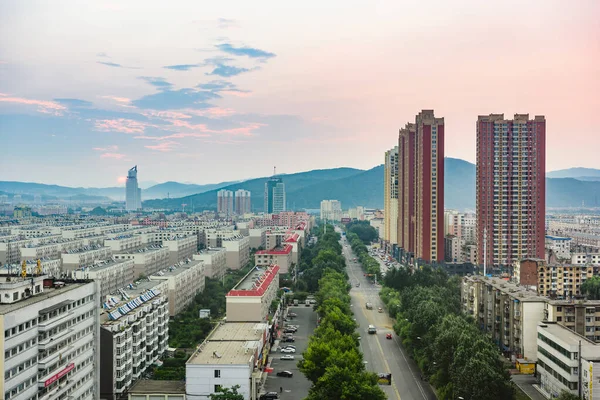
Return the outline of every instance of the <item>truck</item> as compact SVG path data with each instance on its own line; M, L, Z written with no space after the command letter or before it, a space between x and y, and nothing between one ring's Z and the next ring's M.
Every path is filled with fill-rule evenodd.
M366 304L366 308L367 310L371 310L373 309L373 305L371 303L367 302Z
M308 300L305 300L305 305L306 307L310 307L311 303L310 299L306 299Z
M298 299L294 299L293 304L295 305L293 306L298 306L299 302L299 300Z
M376 327L373 325L369 325L368 328L368 333L371 334L376 334L377 330L376 332Z

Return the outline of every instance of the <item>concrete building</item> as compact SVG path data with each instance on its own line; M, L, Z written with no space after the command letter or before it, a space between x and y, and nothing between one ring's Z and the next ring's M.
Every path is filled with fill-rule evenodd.
M401 251L401 257L404 261L421 260L428 262L439 262L444 260L444 143L445 134L443 118L435 118L433 110L424 110L416 116L415 124L408 124L399 132L398 157L398 244Z
M384 234L382 238L388 249L388 253L391 249L391 246L398 244L397 236L398 232L398 145L393 148L385 152L384 165Z
M356 220L360 221L365 220L365 211L364 207L360 206L356 206L358 207L348 209L348 217L352 219L352 220Z
M487 116L479 116L477 123L477 227L479 264L484 264L484 242L487 243L487 267L506 268L526 257L544 258L545 214L545 170L546 122L544 116L537 116L531 121L528 114L515 114L513 121L505 119L503 114L491 114Z
M340 222L342 215L342 208L341 203L337 200L322 200L320 204L320 217L322 221L330 221Z
M589 265L600 266L600 253L573 253L571 256L571 263L577 265Z
M251 191L240 189L235 192L235 213L239 215L243 215L251 212L252 209L251 204Z
M581 394L583 399L595 399L599 396L594 395L592 382L594 377L600 376L600 371L594 371L600 368L600 345L592 342L557 323L542 322L538 325L537 330L538 335L537 342L538 349L537 354L537 370L540 381L540 388L549 397L558 397L563 390L578 396ZM594 383L598 382L597 378Z
M234 323L230 322L228 317L227 323L221 323L206 339L189 359L186 364L186 391L188 400L208 400L209 396L223 387L241 386L238 391L247 400L258 399L258 383L266 373L261 371L267 357L270 348L268 340L268 324L255 322L242 322Z
M128 400L186 400L186 389L184 381L149 380L145 379L134 383L128 391Z
M77 279L88 279L96 281L99 286L98 291L103 302L109 294L117 292L120 288L124 287L134 281L134 260L102 260L91 266L82 267L72 271L72 276Z
M544 263L538 266L538 291L540 295L556 297L556 296L563 297L577 296L581 295L581 286L586 280L600 273L600 268L589 265L554 264L549 265Z
M169 249L162 246L154 246L138 249L130 252L114 254L114 258L117 260L133 260L134 264L134 276L137 280L142 275L146 277L155 273L169 266L170 260L170 253Z
M445 243L444 247L445 253L445 262L461 263L468 262L465 258L465 253L462 248L466 245L465 240L460 237L452 235L447 235L445 238Z
M286 244L281 247L268 250L257 251L255 254L255 264L258 266L263 266L278 265L280 269L278 273L286 274L290 271L292 263L292 245Z
M62 261L60 258L56 259L52 259L42 258L44 259L32 260L26 260L26 269L28 276L31 275L37 274L38 264L39 263L43 274L48 275L52 277L59 277L61 273L62 269ZM19 265L13 265L13 271L22 271L22 263Z
M277 177L273 177L265 182L264 209L264 214L277 214L286 211L286 198L285 185L282 179Z
M259 248L266 249L266 237L267 227L257 227L255 228L250 228L248 231L248 235L250 243L250 248L258 249Z
M168 299L163 290L166 284L163 282L145 281L137 284L132 288L120 289L118 293L108 299L103 305L104 309L100 316L101 325L100 336L100 398L108 400L115 400L126 392L129 387L149 368L153 367L168 346L168 332L169 310Z
M21 260L34 260L45 258L55 259L60 258L61 254L68 251L76 250L83 247L84 243L83 239L69 239L59 238L40 244L36 244L32 243L24 245L20 250L21 256Z
M142 209L141 190L138 186L137 173L137 166L135 166L129 170L126 182L126 211L134 211Z
M196 253L198 248L198 238L194 235L184 235L178 234L176 235L171 235L168 240L163 240L162 243L163 247L169 249L169 264L172 265L184 260L191 259L194 253Z
M222 214L226 216L231 216L234 212L234 196L232 191L224 189L217 191L217 210L218 214Z
M113 237L106 238L103 245L109 247L113 253L120 253L135 250L147 245L148 239L145 239L143 235L130 233L120 235Z
M21 253L20 249L27 246L36 243L32 238L26 238L25 236L17 235L10 235L8 236L0 237L0 265L9 264L16 264L20 262L21 258Z
M562 237L550 235L545 235L545 248L551 251L559 260L563 261L567 261L571 259L571 238L567 237Z
M72 398L77 399L99 399L99 324L98 317L99 299L96 283L89 281L56 281L44 275L23 278L14 276L9 281L6 275L0 277L0 340L3 350L0 354L0 363L4 372L0 378L1 397L8 400L35 399L43 400Z
M246 274L226 296L226 313L228 322L266 322L268 318L271 303L276 297L279 286L279 266L275 265L264 268L258 266Z
M239 235L239 236L227 238L222 240L222 246L226 251L226 255L227 267L235 270L240 269L246 266L250 259L250 253L249 238Z
M545 320L558 323L582 336L584 336L589 340L595 342L600 343L600 300L576 300L571 299L567 300L547 300L545 311Z
M70 271L82 267L94 266L95 262L105 260L111 258L112 252L109 247L99 246L86 246L86 247L61 254L63 270L66 271Z
M197 294L203 291L205 286L205 266L203 261L197 260L187 262L181 262L177 265L161 270L157 274L149 276L150 281L165 281L166 283L169 306L169 315L172 317L178 314L182 311L193 301Z
M219 279L223 278L227 271L227 250L224 248L211 248L202 250L197 254L192 255L194 260L198 260L203 262L205 266L204 273L206 277L214 279Z
M505 356L511 357L511 359L524 358L535 361L537 357L537 347L536 343L537 331L537 324L544 319L546 299L523 287L510 283L499 278L492 278L477 276L466 276L462 281L461 300L465 314L473 316L478 326L484 331L491 335L492 340L496 343Z
M513 279L518 285L534 287L538 290L538 294L545 296L548 294L543 289L543 282L540 282L538 270L539 271L547 265L544 259L527 258L515 263L513 274ZM539 291L541 287L542 291Z

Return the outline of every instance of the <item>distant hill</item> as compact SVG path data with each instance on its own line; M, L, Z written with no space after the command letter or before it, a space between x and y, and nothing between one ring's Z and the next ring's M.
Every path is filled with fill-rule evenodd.
M218 189L237 183L238 182L223 182L215 184L198 185L196 184L185 184L171 181L152 186L147 189L142 190L142 199L161 199L169 197L173 198L182 197Z
M446 157L445 163L444 207L447 209L468 210L475 210L476 206L476 192L475 188L476 176L476 169L474 164L461 159L450 158Z
M189 209L193 204L195 209L216 209L217 195L217 190L224 189L235 191L241 189L247 190L251 192L251 201L252 209L256 211L262 211L264 206L264 184L270 177L262 177L241 182L215 189L206 192L180 198L176 198L144 201L142 206L153 208L165 208L176 209L181 208L181 204L187 204ZM365 171L352 168L333 168L335 169L316 170L292 174L276 175L282 178L285 184L288 201L288 208L299 208L298 202L303 202L302 198L295 198L291 196L291 193L321 182L327 182L348 177Z
M573 178L581 180L600 180L600 169L588 168L578 167L574 167L576 168L571 168L554 171L549 172L545 173L547 178ZM586 177L588 179L582 179ZM596 179L589 179L594 178Z

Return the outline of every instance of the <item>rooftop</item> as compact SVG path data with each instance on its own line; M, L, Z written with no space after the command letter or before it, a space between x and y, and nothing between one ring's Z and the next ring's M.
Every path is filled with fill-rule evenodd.
M128 263L126 262L133 263L133 260L116 260L110 259L108 260L101 260L93 265L92 266L82 267L77 268L77 271L99 271L113 266L119 264Z
M569 237L563 237L551 235L546 235L545 237L546 239L555 240L568 241L573 239Z
M594 352L599 352L596 356L600 354L600 346L584 337L558 323L550 322L542 322L538 324L538 331L546 331L560 340L565 344L575 347L578 347L581 342L582 347L586 347L590 350L593 349L598 349ZM582 349L582 355L586 353L586 349Z
M279 270L279 265L272 265L264 269L258 266L257 266L242 278L234 288L227 293L227 296L262 296L273 280L277 277Z
M118 293L112 293L108 296L107 301L101 305L105 311L101 312L101 322L105 323L117 320L131 311L136 308L147 302L152 302L152 299L161 295L161 291L155 288L162 283L149 280L138 281L123 288L118 290Z
M128 391L131 395L140 394L185 394L185 381L148 380L140 379L135 382Z
M282 255L289 254L292 250L292 246L288 244L287 244L282 247L277 247L270 250L261 250L256 252L255 254L260 255Z
M130 251L120 251L114 254L117 255L123 255L132 254L145 253L159 250L163 249L163 246L159 245L152 245L152 246Z
M208 365L219 364L223 365L230 364L248 364L253 356L255 349L259 346L267 328L267 324L255 323L234 323L230 322L220 324L200 346L187 362L187 364L199 364Z
M546 297L538 296L536 290L531 290L525 287L507 281L499 277L484 277L479 275L477 276L467 276L462 279L475 282L479 281L490 285L496 289L507 294L521 302L544 302L548 300Z
M78 249L73 250L69 250L62 254L77 254L86 252L90 251L101 250L110 250L110 247L106 246L96 245L92 245L88 246L85 246Z
M181 262L175 265L163 269L152 275L152 277L159 278L161 277L166 278L173 276L175 276L196 266L199 264L203 264L203 261L199 260L195 260L188 262Z

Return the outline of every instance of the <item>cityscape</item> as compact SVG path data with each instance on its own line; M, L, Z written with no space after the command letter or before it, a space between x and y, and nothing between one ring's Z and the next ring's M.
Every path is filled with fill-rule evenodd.
M0 400L600 400L600 138L597 131L600 3L591 0L568 4L557 1L428 3L263 3L208 4L184 1L167 5L155 1L42 3L26 0L0 6L0 104L0 237Z

